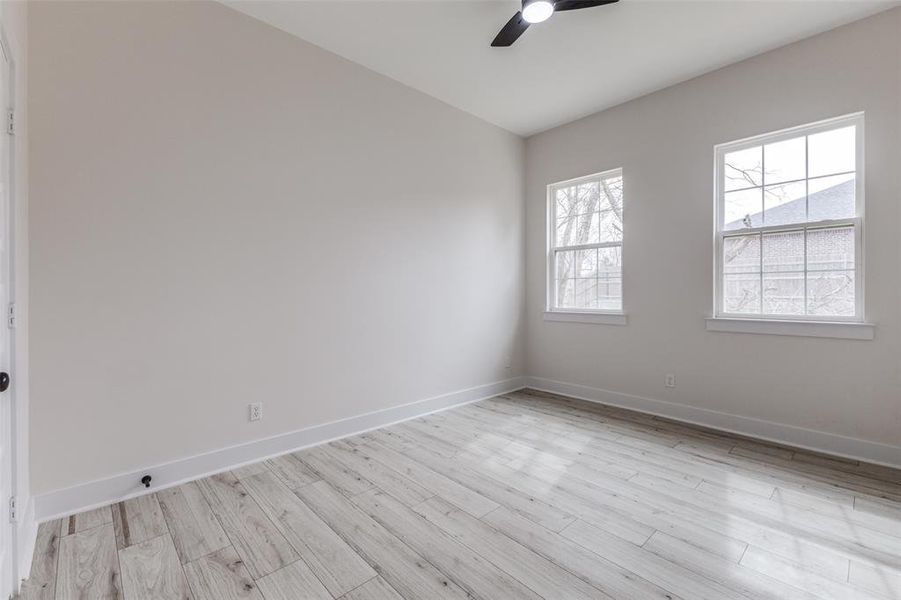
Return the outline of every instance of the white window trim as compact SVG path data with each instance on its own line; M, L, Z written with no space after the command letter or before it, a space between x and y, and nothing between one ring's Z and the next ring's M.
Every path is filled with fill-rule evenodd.
M568 322L593 324L626 325L625 300L625 288L623 274L621 269L621 285L622 289L621 310L559 308L555 307L555 252L612 247L620 247L623 269L625 264L624 248L625 234L623 241L580 245L555 247L556 204L554 200L555 189L571 186L598 179L623 176L622 167L609 170L554 183L547 186L547 212L546 245L547 249L546 272L546 308L543 320L551 322ZM623 211L623 228L625 231L625 192L624 190Z
M707 320L707 330L712 331L729 331L743 333L768 333L786 335L809 335L815 337L849 337L845 335L817 335L824 331L838 333L837 325L849 325L848 331L854 330L854 325L862 326L861 331L870 331L868 338L851 334L851 339L872 339L872 324L865 323L864 246L863 242L865 194L864 112L844 116L715 146L714 249L714 316ZM724 172L722 165L726 153L760 145L778 142L804 135L808 136L850 125L856 125L856 164L855 173L856 217L848 219L751 228L732 232L723 232ZM723 310L723 275L722 254L724 238L733 235L798 230L808 230L853 225L855 232L855 313L854 317L825 317L810 315L784 315L728 313ZM824 325L820 328L797 325ZM755 322L767 326L752 326Z
M706 323L706 331L719 332L795 336L844 339L867 340L873 340L875 336L875 325L867 323L840 322L757 319L707 318Z
M623 313L592 311L568 311L556 310L544 312L543 319L549 322L564 322L590 324L617 325L628 325L627 315Z

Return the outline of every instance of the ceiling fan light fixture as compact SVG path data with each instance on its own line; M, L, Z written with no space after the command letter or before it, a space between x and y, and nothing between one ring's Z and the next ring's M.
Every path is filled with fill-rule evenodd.
M542 22L548 19L554 13L554 6L552 2L548 0L533 0L529 2L524 2L522 12L523 19L529 23L533 24Z

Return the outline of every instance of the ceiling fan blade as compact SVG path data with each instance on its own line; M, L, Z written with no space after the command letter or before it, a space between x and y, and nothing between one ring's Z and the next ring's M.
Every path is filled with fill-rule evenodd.
M595 7L618 2L618 0L557 0L554 4L554 12L573 10Z
M513 44L525 31L530 25L523 17L522 12L517 12L503 27L491 43L491 47L507 47Z

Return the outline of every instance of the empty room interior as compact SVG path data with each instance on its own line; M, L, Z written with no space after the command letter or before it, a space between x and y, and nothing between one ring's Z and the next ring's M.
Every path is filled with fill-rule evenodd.
M901 600L901 0L0 0L0 303L6 322L0 328L0 598L25 600Z

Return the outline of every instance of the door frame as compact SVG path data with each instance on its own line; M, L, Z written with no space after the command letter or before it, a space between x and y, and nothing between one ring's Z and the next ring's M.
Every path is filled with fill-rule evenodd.
M7 124L1 134L7 153L6 177L8 190L6 231L8 266L7 298L0 297L0 306L6 316L0 327L8 327L8 368L11 381L6 400L9 406L7 424L8 430L0 433L0 437L8 441L4 453L9 464L8 492L8 498L0 498L7 511L5 515L0 510L0 518L7 519L9 527L5 550L9 556L9 573L0 574L0 579L10 589L4 589L1 593L11 595L18 592L21 581L29 573L20 573L23 547L31 549L32 543L28 540L32 527L22 519L29 518L30 512L22 503L23 495L19 485L20 480L17 450L21 436L16 378L16 344L17 333L15 325L16 314L8 311L15 305L17 294L17 246L18 182L16 177L17 151L15 131L10 131ZM5 22L0 25L0 76L3 80L3 96L0 100L4 110L0 116L5 121L10 110L15 116L16 102L16 62ZM12 516L12 500L16 499L15 520ZM25 539L19 539L23 530Z

